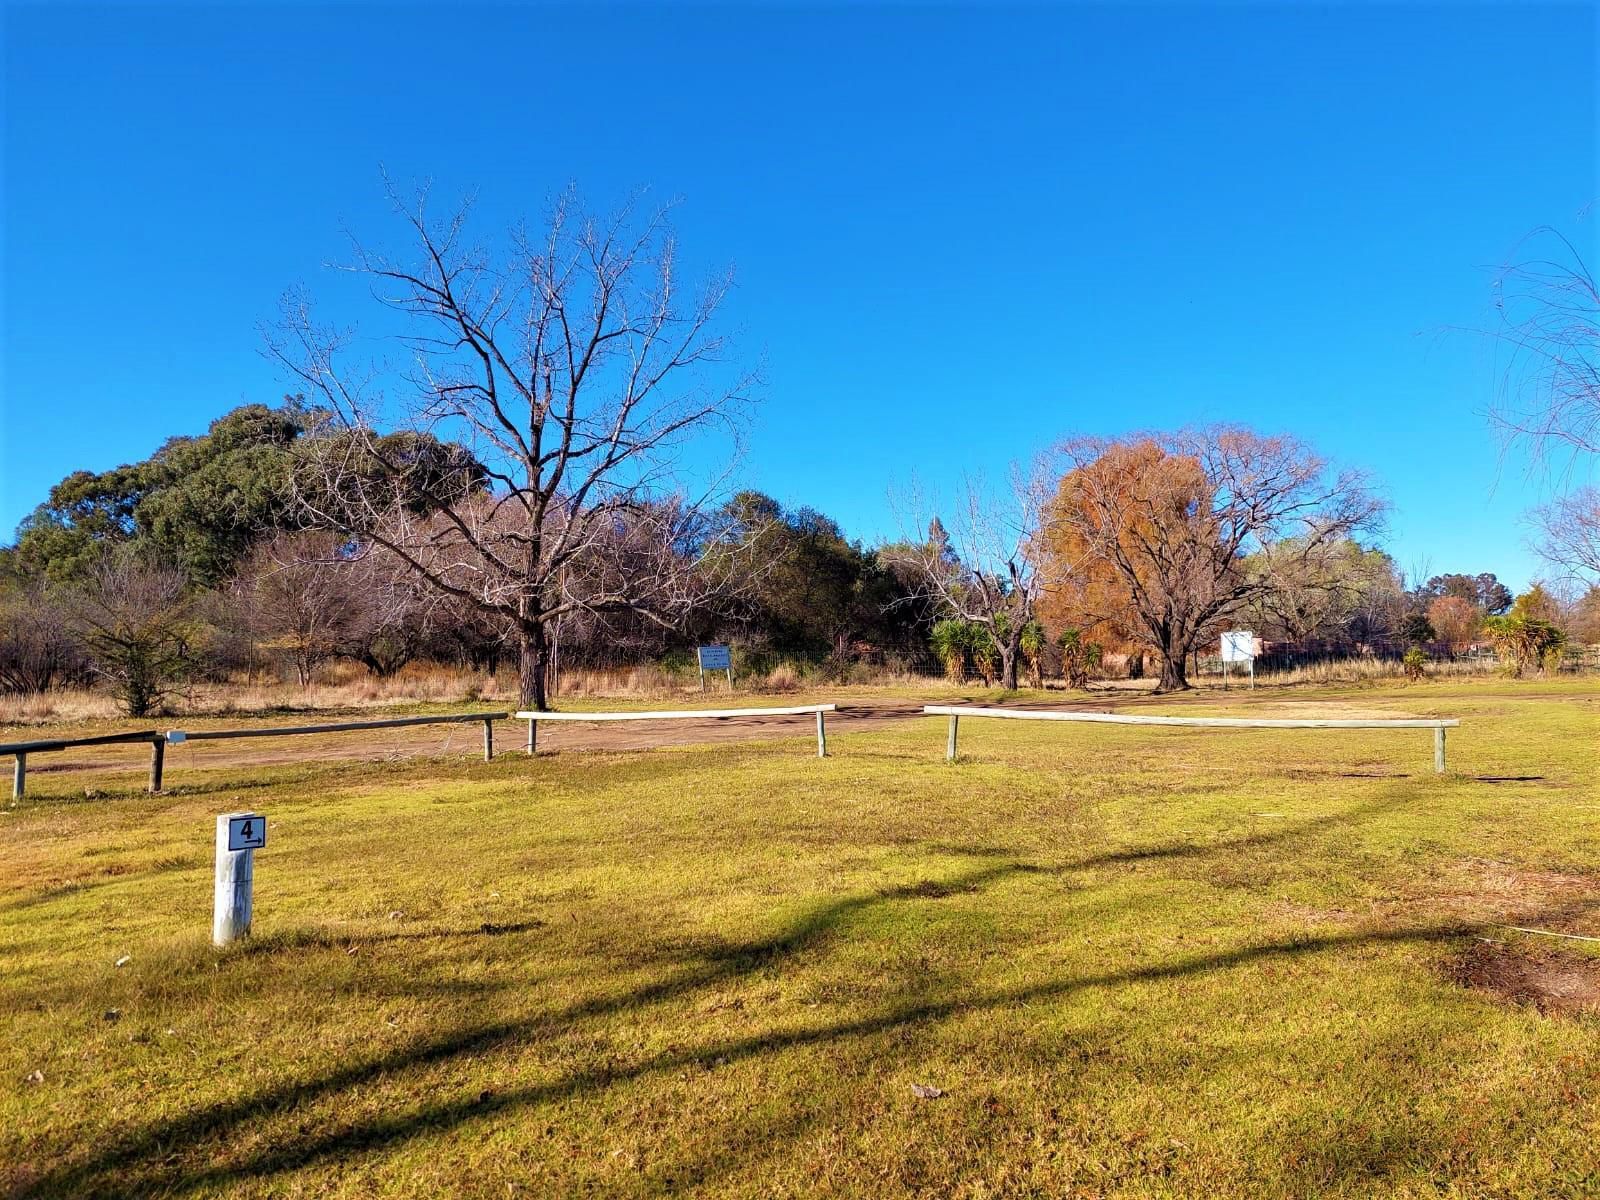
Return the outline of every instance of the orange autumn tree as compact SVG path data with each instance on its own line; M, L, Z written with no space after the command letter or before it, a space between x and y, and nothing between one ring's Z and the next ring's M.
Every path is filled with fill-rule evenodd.
M1377 524L1383 507L1357 471L1330 472L1327 462L1293 437L1260 435L1231 425L1149 434L1126 439L1078 438L1062 447L1069 466L1043 524L1044 557L1055 565L1042 608L1053 619L1100 625L1106 632L1125 631L1129 639L1151 647L1161 658L1160 691L1187 688L1186 659L1241 609L1269 593L1284 558L1321 555L1329 546Z
M1155 650L1141 622L1128 579L1113 557L1098 550L1088 515L1094 507L1090 496L1101 488L1121 490L1131 487L1135 479L1153 479L1153 473L1168 469L1161 464L1161 453L1153 443L1122 445L1111 449L1095 469L1099 478L1093 479L1077 468L1063 477L1043 530L1047 557L1064 567L1055 573L1056 583L1041 597L1038 613L1050 630L1079 629L1082 640L1135 655ZM1149 536L1151 530L1130 524L1123 534L1128 540ZM1068 518L1069 506L1079 519Z

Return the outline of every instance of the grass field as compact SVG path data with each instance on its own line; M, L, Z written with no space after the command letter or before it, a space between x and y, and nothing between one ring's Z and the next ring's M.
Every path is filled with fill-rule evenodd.
M1600 684L1486 681L1293 693L1294 701L1464 720L1450 738L1450 775L1435 778L1428 731L1290 732L963 722L961 762L945 764L942 719L830 737L831 758L817 760L804 722L790 739L620 753L261 765L249 771L190 767L169 795L140 795L141 756L85 797L84 779L41 772L0 820L0 1189L28 1195L536 1196L692 1194L715 1196L1594 1196L1600 1187L1600 945L1509 932L1503 924L1600 935ZM256 937L223 953L208 945L214 814L248 806L270 816L270 845L256 856ZM1211 695L1180 710L1248 714L1259 700Z

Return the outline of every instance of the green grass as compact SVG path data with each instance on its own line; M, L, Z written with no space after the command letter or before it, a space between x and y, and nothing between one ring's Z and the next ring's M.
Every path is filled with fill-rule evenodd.
M1600 1016L1549 1016L1452 983L1449 966L1479 935L1521 944L1493 922L1600 932L1599 687L1529 682L1277 694L1465 719L1450 741L1451 776L1434 778L1427 731L1322 733L963 722L961 762L944 764L942 719L830 738L830 759L816 761L804 722L791 740L621 754L520 757L186 771L171 795L142 796L138 761L85 800L82 780L41 772L0 824L0 1188L26 1195L904 1196L1588 1196L1600 1191ZM245 806L270 816L269 846L256 859L256 937L224 953L208 946L214 814ZM1250 711L1253 698L1205 696L1206 712ZM939 1100L914 1097L913 1082L945 1089Z

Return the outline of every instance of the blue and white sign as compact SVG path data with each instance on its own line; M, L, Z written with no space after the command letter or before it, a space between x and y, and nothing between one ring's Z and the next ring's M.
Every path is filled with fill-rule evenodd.
M264 817L257 813L229 814L228 821L227 848L230 852L263 848L266 840L266 823Z
M702 671L707 670L731 670L731 659L730 648L726 645L699 646L697 650L699 667Z

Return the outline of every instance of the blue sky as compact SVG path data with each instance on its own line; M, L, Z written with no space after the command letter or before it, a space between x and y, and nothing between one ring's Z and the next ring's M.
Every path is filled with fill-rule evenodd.
M1595 245L1597 26L1594 6L1189 6L930 7L8 6L5 12L3 421L0 425L0 530L9 531L67 470L129 462L243 401L275 401L288 386L261 354L257 326L294 283L335 298L334 317L355 320L321 265L342 255L344 227L383 243L392 232L379 176L431 177L440 196L475 190L486 229L541 210L569 182L602 207L640 186L682 201L675 220L687 265L738 273L726 323L767 378L739 481L830 514L867 541L897 532L887 492L915 477L934 487L976 468L992 474L1062 436L1227 420L1299 434L1336 459L1372 470L1395 503L1388 544L1405 567L1498 572L1519 587L1535 572L1518 520L1542 488L1500 452L1484 415L1498 380L1493 350L1469 330L1492 325L1492 274L1535 226L1557 225L1592 253Z

